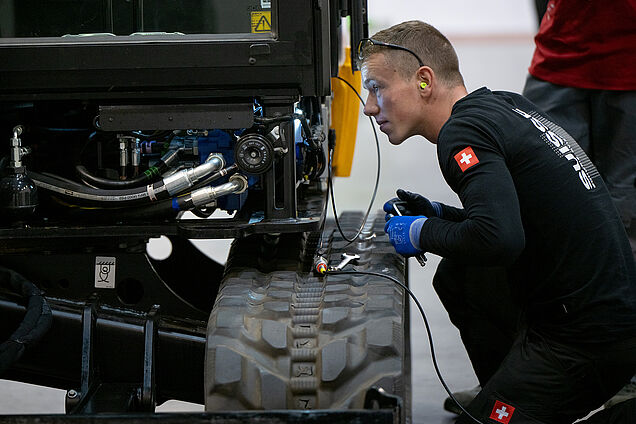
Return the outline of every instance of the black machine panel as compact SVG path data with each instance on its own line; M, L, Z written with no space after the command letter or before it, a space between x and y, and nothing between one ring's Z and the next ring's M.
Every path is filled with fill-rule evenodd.
M0 100L116 98L160 98L166 96L188 98L226 97L230 95L329 95L331 35L329 1L272 0L208 1L123 1L112 0L95 2L61 1L42 3L28 1L0 0L0 82Z

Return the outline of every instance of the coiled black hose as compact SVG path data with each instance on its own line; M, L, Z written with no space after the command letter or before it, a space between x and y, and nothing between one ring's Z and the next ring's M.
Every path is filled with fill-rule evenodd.
M0 286L22 295L27 301L26 313L21 323L15 332L4 343L0 344L0 376L15 362L20 359L25 350L38 342L48 331L52 324L52 313L48 304L40 291L36 286L21 275L14 271L0 266Z

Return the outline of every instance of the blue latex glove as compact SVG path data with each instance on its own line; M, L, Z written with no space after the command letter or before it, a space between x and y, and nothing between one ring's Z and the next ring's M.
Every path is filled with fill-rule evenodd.
M389 238L397 253L407 257L419 254L423 252L420 246L420 235L421 229L424 223L428 218L421 215L419 216L396 216L388 220L385 226L384 230L389 236Z
M429 217L433 216L438 217L442 217L442 207L438 202L430 201L421 195L400 189L398 189L396 193L398 197L391 199L384 204L383 209L386 212L385 221L397 215L395 211L394 206L396 203L401 215L407 215L411 216L420 215Z

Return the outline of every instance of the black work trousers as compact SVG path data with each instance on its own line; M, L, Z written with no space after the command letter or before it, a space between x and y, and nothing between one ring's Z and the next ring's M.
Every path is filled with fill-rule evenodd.
M636 339L623 341L607 346L585 347L569 345L544 334L538 329L526 324L509 291L506 270L499 268L465 267L444 258L438 267L434 280L434 286L452 322L458 329L482 388L481 392L468 408L469 413L483 422L567 424L585 416L591 411L599 407L627 383L636 370ZM593 416L588 422L636 423L636 402L628 401ZM474 423L466 414L462 414L456 423Z

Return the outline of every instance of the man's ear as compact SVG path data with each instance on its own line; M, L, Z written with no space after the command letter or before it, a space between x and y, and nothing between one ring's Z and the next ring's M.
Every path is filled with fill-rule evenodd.
M422 66L417 70L416 75L416 79L417 85L419 90L425 90L430 89L435 80L434 71L430 67L426 66Z

